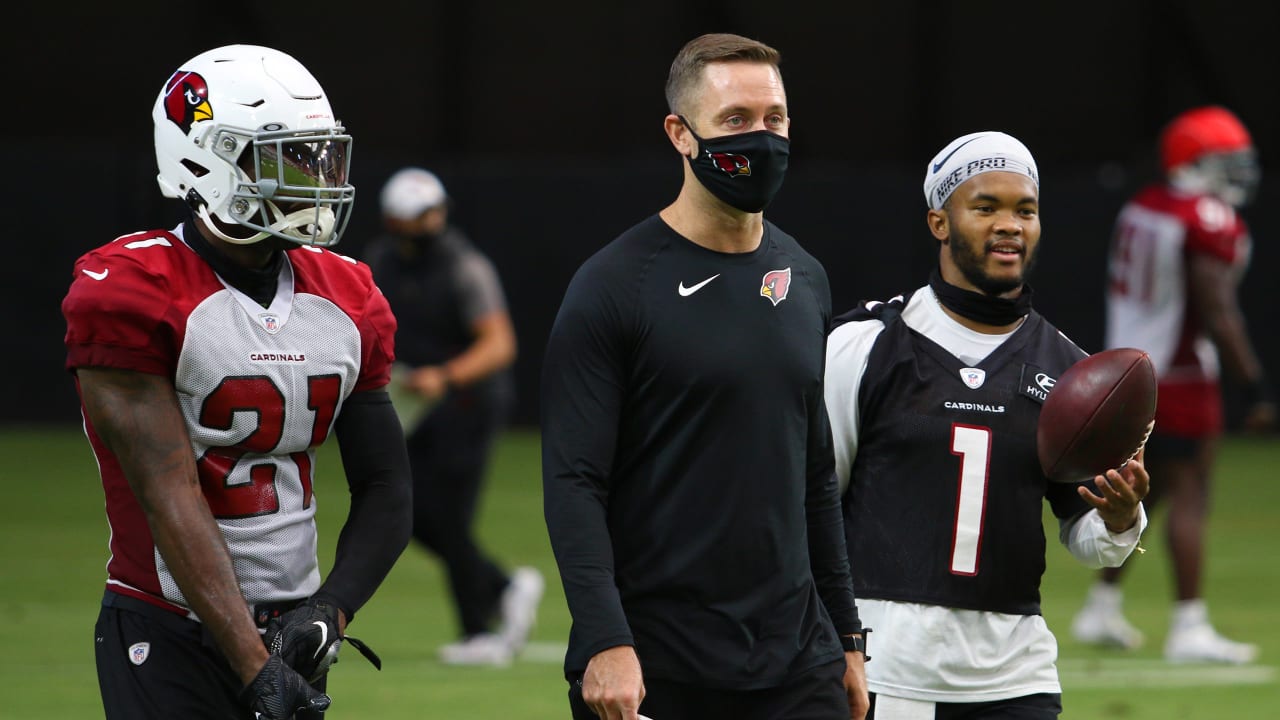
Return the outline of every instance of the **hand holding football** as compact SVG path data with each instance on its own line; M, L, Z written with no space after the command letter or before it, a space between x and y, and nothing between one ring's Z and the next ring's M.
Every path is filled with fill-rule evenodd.
M1037 451L1042 470L1052 482L1079 483L1121 466L1142 448L1154 424L1157 396L1156 377L1149 356L1143 351L1131 348L1120 348L1098 352L1077 362L1064 372L1047 396L1042 408L1037 429Z

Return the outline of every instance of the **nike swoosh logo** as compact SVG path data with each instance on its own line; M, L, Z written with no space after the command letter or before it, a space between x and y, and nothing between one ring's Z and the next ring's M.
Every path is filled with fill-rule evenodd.
M320 628L321 632L321 640L317 650L313 655L313 659L318 658L327 648L327 625L322 621L313 621L312 623Z
M937 173L953 155L966 145L980 138L973 138L958 146L954 149L938 162L933 165L932 172Z
M108 275L110 269L105 269L100 272L96 272L86 269L82 269L82 272L93 279L100 281L105 279Z
M690 296L715 279L719 277L719 273L689 287L684 286L683 281L679 282L678 291L681 297L685 297Z

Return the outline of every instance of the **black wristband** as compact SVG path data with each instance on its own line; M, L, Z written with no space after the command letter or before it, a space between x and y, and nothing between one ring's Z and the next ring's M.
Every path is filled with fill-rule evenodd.
M867 645L867 639L872 629L864 626L859 632L861 637L854 635L841 635L840 639L844 652L859 652L863 654L865 663L871 659L866 649Z

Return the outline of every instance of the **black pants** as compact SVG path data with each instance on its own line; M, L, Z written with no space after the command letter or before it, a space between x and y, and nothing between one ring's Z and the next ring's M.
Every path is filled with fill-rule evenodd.
M210 636L200 623L136 599L106 591L95 629L95 659L106 720L169 720L176 718L195 720L253 720L255 714L240 703L238 697L242 684ZM326 682L323 678L315 687L323 692Z
M639 709L640 713L656 720L848 720L850 710L843 684L846 662L842 657L839 661L814 668L785 685L771 688L739 691L714 689L657 678L645 678L646 695ZM570 679L569 699L573 720L599 720L594 712L582 701L581 676Z
M508 575L478 547L473 534L473 523L494 439L500 427L501 414L492 404L479 402L477 398L463 391L445 399L406 440L414 483L413 533L416 540L441 559L445 566L461 633L466 636L490 630L498 610L502 593L508 582Z
M968 703L936 703L934 720L1054 720L1062 714L1061 695L1042 693L996 701ZM876 694L871 694L871 710L865 720L874 720L875 716Z

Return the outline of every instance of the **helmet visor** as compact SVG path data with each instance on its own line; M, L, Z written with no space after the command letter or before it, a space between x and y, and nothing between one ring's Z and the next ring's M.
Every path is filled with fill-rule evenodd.
M350 136L326 134L319 136L291 134L287 137L276 138L260 137L257 146L256 160L259 185L265 190L274 185L274 197L281 200L294 199L312 201L329 195L324 191L342 191L348 184Z

